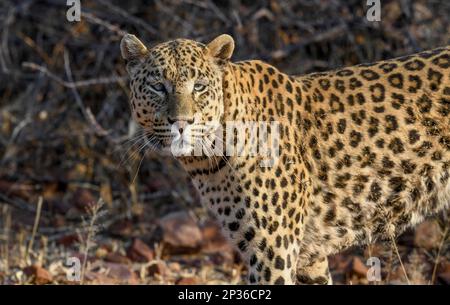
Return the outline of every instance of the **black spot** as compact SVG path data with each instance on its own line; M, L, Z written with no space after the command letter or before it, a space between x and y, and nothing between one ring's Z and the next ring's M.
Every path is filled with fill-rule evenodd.
M409 174L413 173L416 167L416 164L413 163L409 160L402 160L401 165L402 168L405 174Z
M420 135L418 131L416 130L410 130L409 133L409 142L410 144L414 144L420 140Z
M406 187L404 179L401 177L393 177L389 179L389 186L394 192L398 193L404 190Z
M267 282L269 282L271 278L271 272L269 268L267 266L264 273L264 277Z
M374 182L371 185L370 190L369 197L368 195L368 200L375 202L376 202L380 199L381 195L381 188L378 183Z
M403 144L403 142L397 137L393 139L392 140L388 146L388 148L392 150L395 154L402 153L405 151Z
M414 59L414 60L407 62L404 66L407 70L412 71L418 71L422 69L426 65L423 62L417 59Z
M450 55L448 54L443 54L433 59L432 63L439 66L440 67L446 69L450 67Z
M379 78L379 75L375 72L373 70L365 69L361 71L361 76L367 80L370 81L375 80Z
M267 244L266 238L263 238L260 242L258 247L260 251L262 251L266 248Z
M422 85L422 81L419 76L415 75L410 75L409 78L409 82L410 80L411 84L408 88L408 91L412 93L415 93L420 89Z
M277 285L284 285L285 283L285 281L283 277L281 276L279 276L275 282L274 284Z
M274 252L272 248L273 247L269 247L267 250L267 256L270 261L272 261L274 257Z
M253 227L250 227L246 233L245 232L244 236L247 241L251 241L255 236L255 231Z
M337 124L337 131L341 134L343 134L345 132L346 126L346 120L344 119L340 119Z
M337 79L335 82L335 86L336 90L337 90L342 93L346 92L345 91L345 82L343 80Z
M235 213L235 217L238 219L242 219L243 218L245 214L245 210L242 208L241 208Z
M361 133L354 130L350 133L350 145L353 147L357 147L359 144L362 138L362 134Z
M404 95L396 93L392 93L391 98L392 96L392 107L396 109L400 109L402 107L400 106L404 104L405 99Z
M349 83L349 87L352 91L353 90L357 88L362 87L362 85L363 85L361 81L355 77L351 77Z
M398 123L396 117L392 115L386 115L385 118L386 123L385 127L385 131L388 135L389 134L393 131L397 130L398 128Z
M245 252L247 248L247 244L246 241L243 240L239 241L238 246L238 247L241 251Z
M378 127L379 125L379 121L378 119L374 117L370 117L369 121L369 125L368 132L370 137L371 137L375 136L378 132L379 131Z
M285 266L285 262L284 259L283 259L279 256L278 255L275 259L275 265L274 263L275 268L280 270L284 270Z
M382 63L379 67L384 71L382 72L388 73L393 71L397 66L397 64L395 63Z
M390 75L389 74L388 80L391 86L396 87L394 88L399 88L399 89L403 88L403 75L400 73L395 73Z
M324 219L324 220L326 223L330 223L335 220L336 216L336 212L335 209L331 208L326 212Z
M373 102L379 103L384 101L385 97L385 88L382 84L378 83L377 83L370 86L369 89L372 94L371 95Z
M423 94L417 101L416 103L421 113L429 113L432 106L432 102L430 98L425 94Z
M272 196L271 203L272 201L272 205L276 206L278 202L279 198L279 195L276 191Z
M238 230L240 226L238 222L230 222L228 225L229 229L232 231L236 231Z
M292 86L290 81L288 81L286 82L286 86L285 86L287 91L290 93L292 93Z
M335 73L339 76L348 76L353 75L353 71L349 69L343 69L336 72L338 73Z

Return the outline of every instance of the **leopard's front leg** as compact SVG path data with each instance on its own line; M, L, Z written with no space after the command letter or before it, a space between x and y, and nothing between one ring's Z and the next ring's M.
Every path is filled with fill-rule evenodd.
M249 284L296 284L296 276L298 249L298 242L294 239L294 235L283 221L284 216L274 217L260 211L254 211L237 222L225 223L225 229L236 246L248 268L248 276L247 280Z
M292 285L296 283L296 262L295 257L297 252L294 245L289 244L287 250L283 246L278 249L276 243L268 242L266 238L262 238L259 245L248 250L247 256L249 256L246 261L248 268L248 283L253 284L264 284L287 285Z

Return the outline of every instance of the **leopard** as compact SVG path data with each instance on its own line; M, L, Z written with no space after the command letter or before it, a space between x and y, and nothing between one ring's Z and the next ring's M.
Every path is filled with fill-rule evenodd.
M166 152L176 141L184 152L173 156L190 176L203 204L217 220L223 232L238 251L246 267L248 284L332 284L328 257L352 247L363 246L378 240L393 240L409 228L448 209L450 200L450 47L445 46L397 58L302 75L289 75L261 60L231 61L236 42L229 34L221 34L206 44L193 40L181 38L159 43L148 47L134 35L128 33L121 39L120 48L130 80L130 106L134 119L145 132L153 149ZM269 151L276 156L264 164L266 156L256 154L192 153L193 142L234 144L211 134L231 122L276 122L278 127L267 130L277 135ZM243 148L252 141L245 132Z

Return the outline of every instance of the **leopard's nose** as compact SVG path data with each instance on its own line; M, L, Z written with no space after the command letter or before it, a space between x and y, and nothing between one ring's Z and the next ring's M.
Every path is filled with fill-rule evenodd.
M179 118L173 119L175 118L168 117L168 121L173 127L177 129L180 134L184 133L183 132L189 125L194 123L194 118Z

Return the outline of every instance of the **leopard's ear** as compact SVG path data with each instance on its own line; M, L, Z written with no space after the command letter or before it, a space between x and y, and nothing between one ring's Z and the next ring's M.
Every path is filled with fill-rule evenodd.
M229 35L225 34L222 34L210 42L207 46L208 51L210 56L217 59L221 60L225 60L225 61L230 59L233 53L234 47L235 46L233 38Z
M122 57L126 60L128 68L131 68L142 61L148 53L148 51L144 44L134 35L130 34L126 34L121 41L120 46Z

